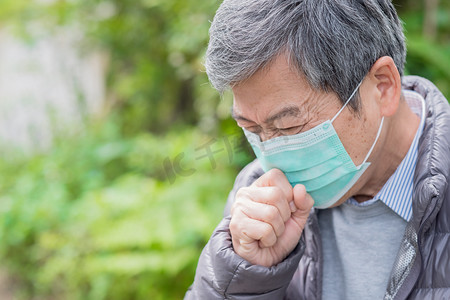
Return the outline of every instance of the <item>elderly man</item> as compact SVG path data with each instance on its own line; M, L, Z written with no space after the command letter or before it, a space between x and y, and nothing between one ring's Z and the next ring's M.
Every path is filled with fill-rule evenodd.
M184 299L450 299L450 109L445 97L428 81L418 77L402 77L406 51L402 26L390 0L225 0L217 12L211 27L206 62L207 72L212 85L220 91L230 87L234 95L233 116L242 128L257 157L238 176L229 197L224 219L216 229L200 257L195 280Z

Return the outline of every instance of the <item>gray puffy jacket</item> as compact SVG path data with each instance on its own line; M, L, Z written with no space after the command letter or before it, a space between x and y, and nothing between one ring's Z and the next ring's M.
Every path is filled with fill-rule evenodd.
M431 82L419 77L408 76L403 79L403 88L416 91L422 95L426 102L426 117L424 130L419 143L418 159L414 179L413 206L413 216L406 228L402 243L392 270L385 295L385 299L450 299L450 106L444 97ZM269 268L250 264L234 252L228 227L230 218L226 216L215 230L200 257L194 282L184 299L309 299L321 299L322 270L321 243L316 212L313 209L298 245L286 259L277 265ZM249 185L264 173L256 160L241 171L230 194L224 214L228 215L230 206L238 189Z

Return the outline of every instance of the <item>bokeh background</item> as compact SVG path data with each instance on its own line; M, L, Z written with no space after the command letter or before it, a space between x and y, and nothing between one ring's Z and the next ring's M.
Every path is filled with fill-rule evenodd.
M220 97L209 84L202 63L208 39L208 27L220 2L215 0L0 0L0 299L100 300L105 299L181 299L192 281L200 252L221 217L227 195L239 170L253 158L239 130L230 118L231 96L229 92ZM450 94L450 0L395 0L395 4L405 25L408 42L407 74L421 75L433 81L448 98Z

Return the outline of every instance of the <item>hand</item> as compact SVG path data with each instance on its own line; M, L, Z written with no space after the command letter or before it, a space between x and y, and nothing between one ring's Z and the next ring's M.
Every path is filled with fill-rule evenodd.
M314 202L310 195L306 193L305 186L298 184L293 189L284 174L279 169L272 169L259 178L249 187L242 188L237 192L235 201L231 209L230 229L234 251L240 256L253 264L269 267L280 263L297 245Z

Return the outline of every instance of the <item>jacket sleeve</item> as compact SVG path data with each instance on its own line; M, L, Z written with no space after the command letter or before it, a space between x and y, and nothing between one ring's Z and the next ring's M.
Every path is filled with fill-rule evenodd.
M220 299L231 299L235 300L240 299L271 299L283 299L287 288L299 264L300 259L304 251L304 243L302 239L296 247L286 259L277 265L270 268L257 265L253 265L235 253L232 244L229 228L230 216L226 216L214 231L209 241L203 250L199 260L193 285L190 287L185 296L184 300L203 299L207 300ZM256 178L250 179L248 173L249 169L247 166L237 178L235 185L228 199L228 203L232 202L237 189L250 183Z

